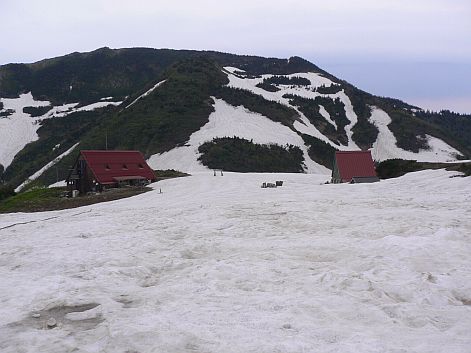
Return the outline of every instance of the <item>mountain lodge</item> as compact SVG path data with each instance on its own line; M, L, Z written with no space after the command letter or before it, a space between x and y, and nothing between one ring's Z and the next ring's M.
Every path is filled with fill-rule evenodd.
M124 185L131 185L136 186L143 185L156 180L155 174L146 162L142 154L138 151L119 151L97 150L83 150L80 153L66 180L68 189L72 194L75 189L81 194L89 192L100 192L108 188L118 187Z
M337 151L335 154L334 164L332 172L332 183L364 183L377 182L379 179L376 174L373 160L370 151Z

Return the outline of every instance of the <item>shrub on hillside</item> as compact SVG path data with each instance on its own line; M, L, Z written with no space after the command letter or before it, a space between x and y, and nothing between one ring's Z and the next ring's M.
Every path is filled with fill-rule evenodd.
M13 187L9 185L0 185L0 201L1 201L15 195L15 192Z
M293 76L295 77L279 76L274 76L270 77L263 80L263 83L271 84L284 85L307 86L311 85L311 81L308 79L301 77Z
M23 108L23 112L30 115L32 117L36 117L41 116L45 114L50 111L53 108L50 104L49 106L33 107L32 106Z
M245 139L237 137L230 138L225 136L224 138L217 138L209 142L202 144L198 149L201 154L199 160L206 166L212 169L218 169L237 172L284 172L299 173L303 172L303 153L299 147L291 145L282 146L274 144L261 145Z

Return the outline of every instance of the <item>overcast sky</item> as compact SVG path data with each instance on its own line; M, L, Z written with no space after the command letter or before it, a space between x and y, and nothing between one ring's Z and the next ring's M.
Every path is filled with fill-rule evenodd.
M376 94L393 96L437 109L442 107L471 113L471 0L283 0L240 0L236 1L196 0L125 0L83 0L77 1L55 0L0 0L0 28L2 35L0 42L0 64L15 62L31 62L76 51L88 51L105 46L113 48L141 46L163 48L211 49L235 53L282 57L299 55L366 90Z

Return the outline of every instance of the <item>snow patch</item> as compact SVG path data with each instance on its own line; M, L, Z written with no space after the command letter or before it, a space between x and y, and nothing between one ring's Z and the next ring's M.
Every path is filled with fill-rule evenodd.
M224 68L224 69L232 74L235 74L237 72L246 72L245 70L234 67L227 66L225 67Z
M15 192L18 192L22 190L27 184L41 176L44 172L53 166L66 156L72 152L78 145L80 143L76 143L76 144L66 151L47 164L39 170L32 175L25 181L15 189Z
M135 100L125 107L125 109L129 108L130 107L134 104L139 100L142 98L147 96L164 83L166 82L166 80L162 80L164 81L161 81L156 84L150 89L135 99Z
M5 168L9 166L13 160L15 155L25 147L30 142L35 141L38 137L36 132L39 127L38 124L42 117L32 117L28 114L23 112L23 108L28 107L39 107L51 105L49 101L35 101L31 93L20 94L19 98L1 98L0 100L4 105L4 110L14 110L13 114L7 117L0 117L0 162Z
M269 74L263 75L259 78L241 78L231 74L228 75L229 81L228 87L244 89L261 96L267 100L274 101L294 109L297 111L301 118L301 122L294 122L294 128L300 132L308 134L321 140L340 150L358 150L359 148L351 138L353 134L352 129L358 120L350 100L343 90L334 94L321 94L316 92L316 88L322 86L330 87L334 82L318 73L310 72L306 73L298 73L287 75L273 75ZM289 99L282 96L289 94L309 99L314 99L319 96L334 99L339 98L345 106L346 117L351 121L345 128L348 140L347 146L337 144L324 135L312 124L309 121L305 115L289 103ZM273 77L273 76L296 77L307 78L312 84L307 86L285 85L276 85L280 90L276 92L269 92L256 86L265 79ZM331 123L335 124L333 119L323 106L320 113Z
M7 117L0 118L0 162L5 168L9 166L17 153L21 151L27 144L38 139L37 130L39 129L41 121L47 119L55 117L65 117L75 112L84 111L90 111L107 106L112 105L116 106L121 104L122 102L103 101L76 108L79 103L70 103L54 107L42 116L36 117L32 117L28 114L23 112L23 108L28 107L39 107L51 105L49 101L36 101L30 92L21 95L17 98L0 98L4 105L4 109L10 109L15 112Z
M63 181L59 181L50 185L48 185L48 188L60 187L64 187L67 186L66 181L67 180L61 180Z
M390 130L388 126L392 121L389 115L384 111L376 107L372 107L372 111L370 121L378 128L379 132L377 139L371 150L374 160L380 161L397 158L408 160L415 160L421 162L445 162L458 161L456 157L461 155L461 153L441 140L430 135L426 135L427 140L430 150L422 150L418 153L404 150L397 146L397 141L394 135Z
M198 131L192 134L189 140L184 146L176 148L164 153L152 156L148 161L149 165L155 169L174 169L186 172L204 171L208 169L196 160L199 156L198 147L205 142L210 141L218 137L231 137L235 136L251 140L255 143L260 144L264 144L275 143L281 145L289 144L297 146L303 150L305 159L305 163L308 172L312 173L316 172L326 174L331 173L328 169L316 163L309 158L306 147L301 137L289 128L281 124L273 121L259 114L249 111L242 106L234 107L228 104L222 100L213 98L215 102L214 107L215 111L209 116L209 122Z

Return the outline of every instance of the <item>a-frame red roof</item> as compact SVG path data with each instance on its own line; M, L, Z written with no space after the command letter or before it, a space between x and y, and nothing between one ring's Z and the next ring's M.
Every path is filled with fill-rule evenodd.
M335 153L336 163L342 182L350 182L353 177L377 177L376 173L373 160L370 151L338 151Z
M139 177L154 181L156 178L153 171L146 162L142 154L138 151L119 151L97 150L82 150L80 153L95 177L97 182L101 184L109 184L116 183L117 181L126 177Z

